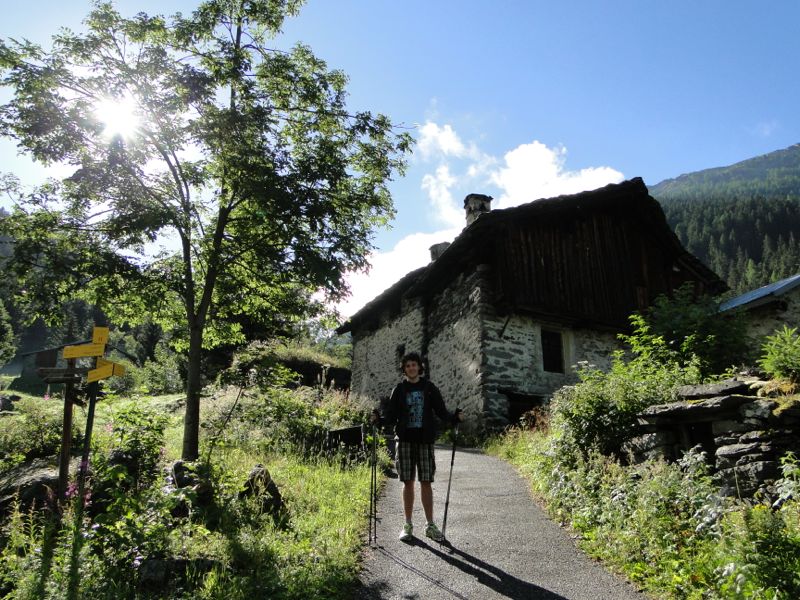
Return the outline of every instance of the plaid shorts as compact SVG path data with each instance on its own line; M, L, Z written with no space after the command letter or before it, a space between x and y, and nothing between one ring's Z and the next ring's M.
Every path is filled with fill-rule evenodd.
M434 448L433 444L398 441L396 446L397 466L398 477L400 481L413 481L415 477L415 470L419 481L429 482L433 482L436 468L434 454Z

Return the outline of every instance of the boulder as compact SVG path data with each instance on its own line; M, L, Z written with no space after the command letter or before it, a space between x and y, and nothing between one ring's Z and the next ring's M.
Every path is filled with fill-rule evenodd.
M34 506L41 507L52 503L58 488L59 471L58 457L49 458L33 458L0 475L0 515L7 513L17 498L24 511ZM69 471L72 477L76 474L80 464L80 457L72 457Z
M737 395L726 395L703 400L681 401L651 406L647 408L638 415L640 420L645 423L658 425L674 423L691 423L721 420L731 420L737 418L739 409L742 405L754 402L752 397Z
M269 514L274 518L278 518L281 512L284 508L284 503L279 488L272 478L267 468L261 464L256 464L250 472L239 494L240 499L251 497L258 498L262 512Z
M725 381L707 384L680 386L677 391L679 397L686 400L694 400L724 396L742 394L748 394L750 387L750 383L734 378Z

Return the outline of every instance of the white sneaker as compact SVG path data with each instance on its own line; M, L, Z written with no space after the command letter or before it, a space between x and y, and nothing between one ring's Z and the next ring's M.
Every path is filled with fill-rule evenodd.
M410 523L405 523L399 535L399 541L410 541L413 537L413 525Z
M431 522L426 527L425 535L429 538L437 542L441 542L445 539L442 533L435 524Z

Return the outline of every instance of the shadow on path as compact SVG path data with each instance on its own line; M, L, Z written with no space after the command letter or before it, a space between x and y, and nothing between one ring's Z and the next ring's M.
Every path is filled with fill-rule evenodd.
M445 562L477 580L477 582L504 597L516 600L567 600L565 597L513 576L502 570L453 546L443 546L447 552L418 538L414 538L407 544L427 550ZM469 600L469 598L418 568L383 546L379 546L377 550L386 557L421 579L460 600ZM377 594L371 597L380 597L380 591L389 586L378 584L374 584L361 590ZM415 596L404 596L409 599Z

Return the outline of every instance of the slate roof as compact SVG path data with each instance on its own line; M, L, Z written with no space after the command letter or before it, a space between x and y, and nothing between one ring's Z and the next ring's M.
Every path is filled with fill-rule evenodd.
M736 297L721 304L719 308L720 313L733 310L748 310L768 303L796 288L800 283L800 273L788 278L761 287Z

